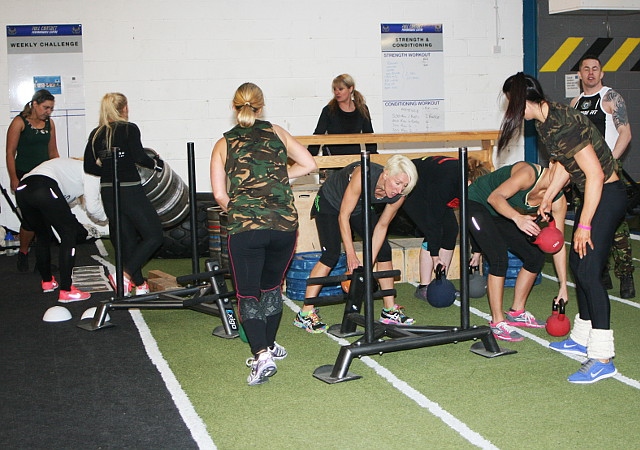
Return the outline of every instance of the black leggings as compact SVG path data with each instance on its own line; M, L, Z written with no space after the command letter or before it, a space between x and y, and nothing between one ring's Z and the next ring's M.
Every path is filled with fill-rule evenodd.
M604 185L600 202L592 219L591 239L595 248L592 251L588 245L586 255L581 259L572 246L569 255L569 264L575 279L578 306L580 318L584 320L591 320L592 327L598 329L610 329L610 302L608 294L602 283L602 273L607 262L612 245L615 231L624 218L626 206L626 190L621 180ZM576 218L573 232L575 232L582 210L581 206L576 213Z
M469 217L469 232L487 259L489 266L489 274L499 277L505 277L508 266L508 251L519 257L523 262L523 268L529 272L537 274L541 271L545 261L544 253L536 246L530 243L527 235L516 226L514 222L501 216L492 216L486 207L476 201L468 201Z
M60 238L59 259L59 268L60 274L59 285L62 290L70 290L72 282L72 272L75 261L75 247L78 239L86 239L87 232L71 211L64 196L55 180L42 175L32 175L23 180L19 185L16 191L16 201L22 213L23 219L36 234L36 266L41 276L43 281L50 281L52 276L51 271L51 260L50 245L54 237L51 227L55 229Z
M326 266L332 268L337 264L341 253L341 236L338 218L338 212L333 209L321 196L315 200L320 202L319 212L314 201L313 214L315 218L316 226L322 252L320 262ZM385 238L379 251L376 260L378 262L387 262L392 260L392 251L387 239ZM358 214L350 216L350 225L352 230L362 238L364 233L363 218L362 214ZM378 221L378 215L371 209L371 215L370 226L372 232Z
M163 240L163 232L161 222L156 211L144 191L141 185L120 186L120 217L121 247L124 270L131 276L131 280L138 286L145 282L140 268L149 260L162 244ZM104 208L109 220L110 236L115 245L117 239L115 228L116 213L114 209L113 186L102 186L101 192Z
M288 232L271 230L254 230L228 235L228 249L231 268L237 294L239 316L253 354L273 345L282 315L282 302L281 285L294 253L297 237L297 231Z

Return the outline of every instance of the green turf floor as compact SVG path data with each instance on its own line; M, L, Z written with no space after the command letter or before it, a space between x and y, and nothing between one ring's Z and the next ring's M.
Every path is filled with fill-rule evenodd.
M450 448L555 449L561 448L618 449L639 448L640 422L640 354L636 345L640 320L638 300L625 303L612 300L612 327L615 331L616 366L623 377L604 380L591 385L571 385L565 378L579 368L579 362L545 347L552 338L542 329L525 331L525 342L499 344L518 353L496 358L486 358L470 353L470 341L367 357L353 361L349 369L363 379L330 385L311 376L317 367L335 363L341 343L326 334L312 335L293 326L294 310L301 302L287 302L277 341L286 347L290 355L278 364L278 373L265 385L250 387L245 383L249 371L244 362L250 355L248 346L239 339L229 340L211 336L212 329L221 324L218 318L191 311L142 311L163 355L219 449L300 449L318 446L329 449ZM397 284L398 300L419 325L460 325L460 307L437 309L414 298L412 284ZM527 309L542 320L550 314L550 304L558 285L546 276L531 294ZM146 269L159 269L177 275L191 272L190 260L152 260ZM471 325L486 325L489 309L485 298L471 300ZM322 307L322 316L330 325L341 321L343 306ZM576 312L574 289L570 288L569 316L573 319ZM509 308L514 289L505 289L505 308ZM547 262L543 274L554 277L552 263ZM640 245L633 241L634 255L640 254ZM616 279L610 295L619 295ZM382 304L376 300L376 316Z

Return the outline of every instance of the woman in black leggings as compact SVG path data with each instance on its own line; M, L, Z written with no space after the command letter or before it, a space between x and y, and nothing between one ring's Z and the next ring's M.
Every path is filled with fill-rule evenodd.
M535 222L537 210L550 184L550 171L536 164L525 162L519 162L501 168L476 180L468 189L470 225L469 232L482 251L489 264L487 291L492 318L490 325L496 338L508 341L521 341L524 337L510 327L540 328L545 325L525 309L527 299L545 261L544 253L529 241L529 237L537 235L541 227ZM523 266L517 275L512 306L507 312L503 312L504 284L508 266L508 250L523 260ZM559 281L558 298L567 299L566 268L566 250L563 245L553 257ZM553 215L562 231L568 203L561 192L554 200L552 207Z
M122 93L107 93L101 102L99 126L91 132L84 153L84 172L101 177L102 199L106 213L109 218L110 235L113 240L117 238L114 228L116 216L119 212L121 226L120 232L123 266L123 296L130 296L134 287L136 296L149 293L149 287L142 274L141 268L152 256L162 244L163 234L161 222L155 209L144 192L137 166L161 171L165 165L161 159L148 157L142 145L139 128L127 119L129 111L127 99ZM113 148L119 148L118 173L120 184L120 211L115 211L113 193ZM111 273L109 279L115 290L117 281Z
M587 360L578 371L568 377L568 381L574 383L592 383L601 379L614 376L617 372L612 360L615 354L613 332L610 328L610 305L607 292L602 284L601 277L613 240L614 232L624 217L626 204L625 187L616 174L617 164L602 136L587 117L566 105L550 102L546 99L538 80L520 72L508 78L503 85L503 91L509 103L501 126L501 134L498 144L498 152L502 151L521 130L524 120L534 120L539 139L550 154L552 183L539 207L539 213L550 212L552 199L570 180L581 194L581 206L576 213L570 256L570 266L574 275L579 312L568 340L549 344L552 349L564 352L587 356Z

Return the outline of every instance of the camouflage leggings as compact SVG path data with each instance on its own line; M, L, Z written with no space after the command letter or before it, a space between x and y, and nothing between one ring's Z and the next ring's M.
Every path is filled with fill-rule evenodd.
M610 256L613 257L614 263L614 272L616 277L619 278L632 275L634 271L630 239L630 233L628 224L626 220L624 220L616 230ZM610 268L608 263L606 270Z

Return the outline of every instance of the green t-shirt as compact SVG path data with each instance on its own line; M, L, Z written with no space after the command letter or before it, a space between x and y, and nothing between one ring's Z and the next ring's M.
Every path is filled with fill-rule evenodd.
M499 216L499 214L488 202L488 198L491 193L503 183L511 177L511 173L515 164L501 167L495 171L480 177L469 186L468 191L468 199L480 203L486 207L493 216ZM518 191L511 197L507 199L508 204L521 214L532 215L536 214L539 205L532 205L528 203L528 194L534 189L541 177L545 169L530 162L525 162L532 167L536 174L535 180L528 188ZM554 200L554 202L565 194L561 191Z

